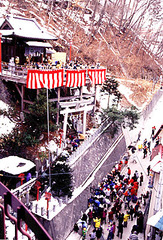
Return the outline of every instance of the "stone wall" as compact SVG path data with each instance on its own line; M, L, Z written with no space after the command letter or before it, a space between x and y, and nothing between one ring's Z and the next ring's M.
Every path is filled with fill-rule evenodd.
M94 177L94 180L90 184L90 185L86 187L84 191L71 202L67 204L67 205L57 216L53 218L53 220L49 222L45 220L41 219L40 220L51 236L56 240L65 240L68 236L72 230L74 224L81 216L81 212L85 212L87 208L87 201L91 195L90 191L90 187L99 185L98 184L107 173L111 171L112 168L116 161L120 159L120 158L124 153L126 149L125 138L122 136L121 140L106 159L101 167L99 168ZM84 156L77 160L76 164L73 166L75 186L78 186L83 183L83 182L93 169L95 169L99 161L105 154L108 151L112 144L116 139L112 140L108 137L108 133L104 132L100 138L96 140L91 147Z
M102 179L112 168L116 161L118 161L124 153L126 149L126 141L124 135L123 137L116 147L107 158L103 165L99 168L94 177L94 180L90 184L90 185L85 188L84 191L71 202L67 204L65 208L55 217L50 222L42 219L39 219L52 237L53 239L58 240L66 240L66 239L72 230L74 223L78 221L81 216L81 212L85 212L87 208L87 199L91 196L90 189L93 186L97 186ZM107 132L104 132L80 158L78 158L76 162L72 165L74 180L74 186L79 187L87 177L89 177L90 173L94 171L97 167L99 162L105 154L111 147L118 137L117 135L114 139L110 139ZM141 116L145 119L151 113L152 109L155 105L159 99L163 92L162 91L158 91L153 98L150 104L143 111Z
M110 138L109 137L107 132L104 132L103 134L99 136L99 137L83 155L78 159L77 160L71 167L73 171L74 182L74 186L77 187L79 187L83 182L96 167L100 160L108 150L113 143L115 139L114 140Z
M134 143L134 140L135 142L138 136L139 131L143 129L145 126L145 122L151 113L154 108L161 97L163 93L163 90L159 89L153 97L151 101L142 111L140 117L138 126L132 130L132 131L126 128L127 129L123 129L123 133L126 139L126 142L127 146Z
M144 119L145 120L152 111L156 104L158 100L159 100L163 93L163 90L161 89L159 89L153 97L151 101L146 107L143 111L142 114L142 115Z

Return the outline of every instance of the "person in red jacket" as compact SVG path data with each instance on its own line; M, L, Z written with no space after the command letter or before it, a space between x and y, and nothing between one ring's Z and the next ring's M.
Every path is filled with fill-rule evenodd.
M129 166L128 168L128 174L130 177L131 174L131 170Z
M106 209L103 209L102 216L102 224L105 223L106 225L106 221L107 211Z
M87 215L88 215L89 219L89 223L88 223L90 226L93 221L93 211L90 209Z
M136 191L135 190L134 186L132 186L131 191L131 197L133 195L137 195Z
M139 186L137 181L135 181L133 185L136 193L137 193L138 189L138 185Z
M120 173L122 166L121 161L118 165L118 170Z
M129 184L133 185L132 184L134 183L134 179L132 177L129 182Z
M108 212L108 218L109 222L113 222L114 216L113 217L114 213L112 209Z

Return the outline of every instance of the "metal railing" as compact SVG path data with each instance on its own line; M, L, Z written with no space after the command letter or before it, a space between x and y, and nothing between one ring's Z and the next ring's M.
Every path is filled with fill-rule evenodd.
M19 235L20 237L20 233L24 236L25 236L30 240L34 239L45 240L52 240L51 236L50 236L44 228L23 203L13 194L12 194L10 190L0 182L0 195L3 200L3 204L0 203L0 220L2 227L1 226L0 237L2 239L6 239L6 222L7 218L11 221L14 226L14 239L16 240L21 239L17 236ZM25 228L24 230L24 226L26 226Z

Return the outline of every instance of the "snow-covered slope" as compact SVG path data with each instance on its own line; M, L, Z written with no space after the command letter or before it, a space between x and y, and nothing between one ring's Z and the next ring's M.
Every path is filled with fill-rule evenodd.
M158 0L152 5L152 3L147 4L145 0L135 1L125 1L125 5L124 7L121 1L100 1L94 0L93 2L88 0L82 1L78 0L72 1L64 1L60 0L56 1L37 0L26 0L22 1L16 0L2 0L0 4L0 16L6 16L7 14L11 14L34 18L44 27L53 34L58 37L58 41L52 41L53 46L60 51L66 51L68 60L69 56L69 48L71 40L72 42L72 60L88 64L95 64L99 62L115 75L121 74L135 78L146 75L148 71L152 71L154 73L159 72L161 60L158 59L161 54L161 50L157 52L158 47L162 34L162 25L159 25L159 14L161 14ZM154 24L161 27L154 34ZM157 60L151 51L152 48L156 54L157 53ZM148 23L147 19L153 19L150 25ZM125 15L121 15L123 11ZM139 4L135 5L137 1Z

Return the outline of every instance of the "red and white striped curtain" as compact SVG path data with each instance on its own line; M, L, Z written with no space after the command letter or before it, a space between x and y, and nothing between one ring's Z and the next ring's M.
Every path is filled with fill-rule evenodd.
M33 70L28 70L26 87L32 89L45 88L52 89L63 86L64 84L64 71L63 69L53 70L52 71L46 70L39 70L31 69ZM86 84L86 70L67 70L66 75L66 81L65 86L68 87L78 87L85 86ZM88 75L91 80L93 85L98 84L102 84L106 79L106 69L87 69Z
M68 87L78 87L85 86L86 84L86 70L67 70L66 77L66 82L65 86Z
M88 74L88 75L91 80L93 85L98 84L102 84L106 79L106 69L89 69L87 70Z
M57 70L47 71L46 69L45 71L39 70L28 70L27 79L27 83L26 87L31 89L46 88L51 89L63 86L64 75L64 71L63 69L59 69Z

